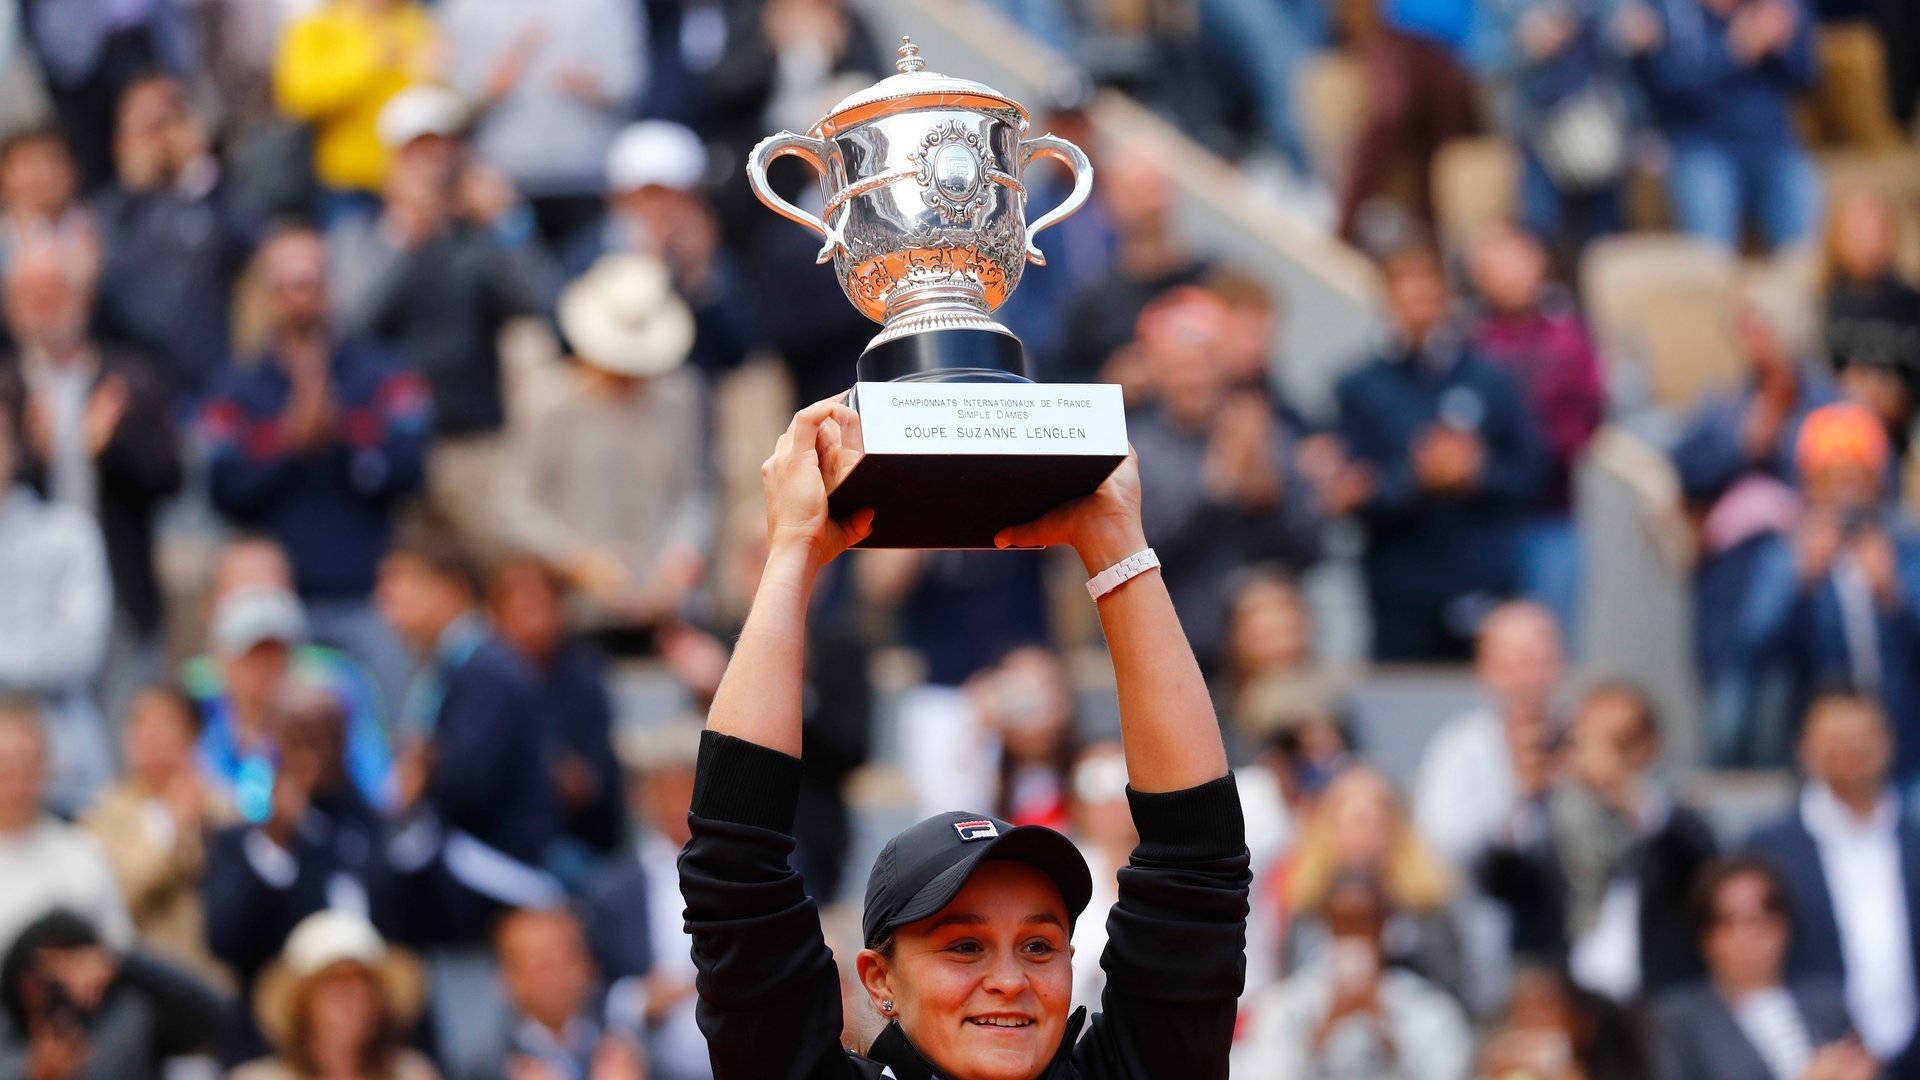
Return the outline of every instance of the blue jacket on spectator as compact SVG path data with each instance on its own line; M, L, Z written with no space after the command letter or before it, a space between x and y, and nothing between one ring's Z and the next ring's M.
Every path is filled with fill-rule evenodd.
M1790 97L1816 83L1817 70L1811 13L1801 0L1778 0L1792 7L1796 23L1790 44L1750 67L1733 57L1727 38L1729 21L1708 9L1702 0L1658 0L1653 6L1663 26L1662 44L1639 63L1659 126L1669 133L1704 137L1732 149L1765 148L1798 141L1790 116Z
M1742 676L1752 681L1773 664L1784 664L1791 675L1794 702L1788 715L1801 716L1807 703L1823 684L1844 683L1879 697L1886 710L1896 738L1894 775L1904 782L1920 777L1920 604L1920 536L1895 527L1892 532L1902 599L1894 609L1874 605L1874 653L1856 657L1841 596L1839 572L1830 572L1812 585L1801 580L1792 539L1779 533L1763 538L1739 617L1737 643Z
M173 389L190 402L199 400L230 360L231 283L238 277L261 237L263 221L259 210L231 184L217 179L203 190L130 192L116 185L96 198L95 211L102 239L100 305L109 323L157 355Z
M595 785L591 798L582 805L564 808L560 829L600 852L614 851L624 838L625 820L621 771L612 746L613 709L605 684L605 659L596 649L579 641L564 644L545 667L535 670L540 702L549 718L547 733L554 752L573 755L588 768Z
M1803 798L1787 816L1756 831L1748 841L1749 850L1773 863L1787 891L1787 908L1791 923L1786 973L1791 981L1828 980L1839 983L1846 979L1846 961L1832 892L1819 846L1802 813ZM1914 970L1920 972L1920 862L1920 825L1903 811L1896 827L1900 860L1899 878L1906 900L1905 910ZM1911 1077L1920 1066L1920 1043L1915 1043L1887 1064L1886 1077Z
M317 453L300 453L284 443L278 424L293 389L288 375L269 357L227 375L203 410L201 427L211 456L211 493L214 504L235 522L267 532L289 553L298 592L307 600L360 599L370 595L378 563L388 545L393 517L400 498L421 485L432 412L424 382L416 375L389 365L384 355L367 346L351 343L335 347L329 378L337 409L332 443Z
M1763 456L1749 457L1744 433L1759 390L1753 385L1709 400L1690 418L1671 454L1686 501L1704 509L1750 472L1765 474L1793 487L1798 483L1794 456L1800 425L1809 412L1836 399L1830 384L1804 373L1800 377L1799 400L1785 418L1774 441Z
M558 882L542 868L560 823L550 775L545 707L535 677L522 659L475 614L467 614L444 630L431 668L413 688L402 725L412 737L426 739L430 764L422 801L427 814L415 816L394 838L393 861L406 875L410 898L402 940L470 944L483 940L499 907L548 906L564 899Z
M1417 351L1402 345L1342 377L1337 386L1340 433L1350 455L1374 470L1374 490L1358 510L1370 532L1365 563L1374 614L1375 653L1385 660L1463 655L1472 630L1453 618L1452 605L1479 593L1494 598L1512 593L1517 575L1511 535L1515 516L1541 495L1549 458L1515 380L1503 370L1477 355L1456 332L1440 331ZM1445 425L1476 433L1485 451L1478 488L1462 496L1438 495L1421 489L1413 464L1413 448L1427 430Z

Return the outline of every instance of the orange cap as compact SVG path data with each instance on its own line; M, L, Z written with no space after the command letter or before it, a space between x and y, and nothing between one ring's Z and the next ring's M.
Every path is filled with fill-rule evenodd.
M1885 469L1891 452L1884 427L1876 415L1860 405L1849 403L1835 403L1814 410L1803 421L1796 446L1796 464L1802 476L1830 467L1854 465L1878 473Z

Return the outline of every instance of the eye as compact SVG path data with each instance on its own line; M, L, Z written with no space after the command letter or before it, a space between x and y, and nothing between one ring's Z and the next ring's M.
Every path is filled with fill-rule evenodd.
M1053 943L1043 938L1036 938L1028 941L1022 947L1022 953L1032 959L1049 959L1060 950Z
M971 958L984 954L984 947L976 939L960 939L947 947L948 952L959 956Z

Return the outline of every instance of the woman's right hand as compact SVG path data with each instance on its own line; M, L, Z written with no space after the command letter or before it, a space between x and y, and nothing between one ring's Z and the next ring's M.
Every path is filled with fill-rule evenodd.
M1002 529L995 537L996 547L1043 547L1063 544L1073 546L1091 575L1146 547L1141 517L1140 481L1137 455L1130 448L1127 456L1094 493L1059 507L1034 522Z
M828 493L852 470L863 454L858 413L844 403L843 394L811 404L797 414L761 469L767 516L770 559L791 552L804 552L809 567L816 570L872 532L873 510L863 508L846 521L834 521L828 513Z

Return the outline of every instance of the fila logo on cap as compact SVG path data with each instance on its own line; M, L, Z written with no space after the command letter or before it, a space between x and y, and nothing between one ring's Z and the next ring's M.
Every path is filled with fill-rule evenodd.
M971 842L995 838L999 836L996 825L990 820L980 819L959 822L952 824L962 842Z

